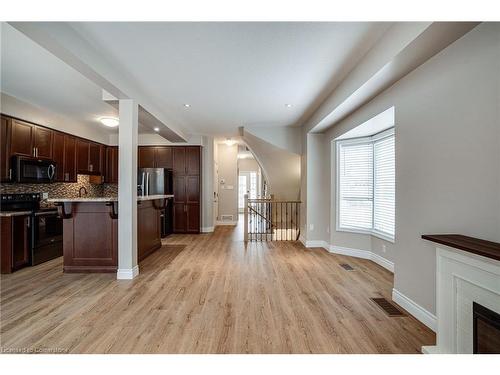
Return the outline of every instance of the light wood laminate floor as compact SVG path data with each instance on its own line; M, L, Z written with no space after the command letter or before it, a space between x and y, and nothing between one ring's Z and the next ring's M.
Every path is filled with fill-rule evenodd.
M140 275L132 281L117 281L114 274L62 274L62 258L1 277L1 318L0 344L3 351L16 350L58 351L76 353L419 353L421 345L434 345L436 336L430 330L410 316L394 318L388 317L369 298L382 296L390 299L393 281L393 275L371 261L330 254L321 249L307 249L297 242L251 243L246 247L241 240L241 229L228 226L217 228L214 234L190 235L174 235L164 242L165 246L140 264ZM340 263L349 263L355 271L345 271Z

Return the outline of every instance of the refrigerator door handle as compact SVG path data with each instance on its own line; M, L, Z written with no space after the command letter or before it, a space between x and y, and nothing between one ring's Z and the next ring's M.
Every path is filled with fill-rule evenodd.
M149 195L150 193L150 189L149 172L147 172L146 175L146 195Z
M145 172L142 172L141 175L141 195L144 196L145 194Z

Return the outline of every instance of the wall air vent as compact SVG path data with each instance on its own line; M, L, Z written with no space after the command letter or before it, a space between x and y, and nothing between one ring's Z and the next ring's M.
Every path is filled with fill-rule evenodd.
M220 217L222 222L232 222L233 220L233 215L221 215Z

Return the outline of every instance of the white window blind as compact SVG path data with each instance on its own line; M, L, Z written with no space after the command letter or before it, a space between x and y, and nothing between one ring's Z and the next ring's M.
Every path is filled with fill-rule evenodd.
M345 143L340 145L340 177L339 181L340 197L339 195L340 213L339 218L340 226L344 228L365 229L372 229L373 189L373 147L372 143L356 144Z
M369 138L339 141L337 147L338 215L338 229L367 232L393 239L395 234L395 145L394 134L392 130L383 136L379 135Z
M374 142L374 220L373 224L374 230L394 237L395 229L395 142L394 135Z

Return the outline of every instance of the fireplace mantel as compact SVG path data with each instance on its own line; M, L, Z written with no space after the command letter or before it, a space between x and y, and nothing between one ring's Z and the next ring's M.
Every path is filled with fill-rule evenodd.
M437 342L436 346L422 346L422 353L473 353L473 303L475 302L495 312L500 314L500 244L459 235L424 235L422 238L438 243L436 250L436 266Z

